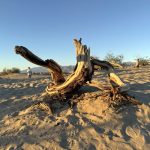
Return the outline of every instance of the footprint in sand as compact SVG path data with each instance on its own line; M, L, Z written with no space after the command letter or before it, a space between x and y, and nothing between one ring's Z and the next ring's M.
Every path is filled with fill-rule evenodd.
M145 142L144 136L140 134L140 129L136 128L133 128L129 126L126 128L126 134L131 138L130 141L133 146L137 148L140 148L144 146Z

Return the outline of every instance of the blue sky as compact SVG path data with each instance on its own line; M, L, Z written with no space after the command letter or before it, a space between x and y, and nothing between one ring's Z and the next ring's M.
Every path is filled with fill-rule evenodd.
M18 55L14 54L14 49L15 45L21 45L26 47L42 58L45 59L53 59L62 65L73 65L76 63L74 46L73 43L73 39L82 37L83 41L82 42L91 48L91 55L97 56L102 59L109 51L116 55L123 54L126 60L133 60L138 57L150 56L150 0L0 0L0 71L5 67L9 68L14 67L18 67L22 69L35 66Z

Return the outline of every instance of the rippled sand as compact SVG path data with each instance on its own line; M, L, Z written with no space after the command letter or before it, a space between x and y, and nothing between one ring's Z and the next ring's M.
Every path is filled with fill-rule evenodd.
M0 149L9 149L42 150L44 149L53 150L69 149L74 150L82 149L89 150L110 150L128 150L137 149L146 150L150 149L150 67L145 67L141 69L129 68L117 72L121 78L131 86L130 94L143 103L142 105L136 107L131 105L124 107L118 113L108 107L107 103L101 100L99 96L100 91L95 88L86 86L81 89L82 93L80 97L76 98L80 101L72 109L66 104L55 109L55 113L53 114L48 113L37 107L32 107L33 103L42 99L40 96L51 79L47 76L35 76L31 79L26 79L26 75L19 75L1 76L0 81ZM102 73L95 75L94 80L95 82L107 85L108 83L105 73Z

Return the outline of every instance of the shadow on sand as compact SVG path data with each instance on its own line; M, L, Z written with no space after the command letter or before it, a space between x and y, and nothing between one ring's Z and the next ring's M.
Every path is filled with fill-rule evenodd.
M143 103L146 104L150 103L150 82L146 82L148 83L144 83L140 84L141 83L135 84L131 84L130 87L131 85L131 90L129 92L130 94Z

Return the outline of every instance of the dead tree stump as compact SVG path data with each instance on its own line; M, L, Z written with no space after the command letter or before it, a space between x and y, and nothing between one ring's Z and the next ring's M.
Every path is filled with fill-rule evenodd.
M58 63L57 64L54 60L50 59L45 60L45 61L38 57L25 47L21 46L16 46L15 48L16 54L19 54L26 59L31 62L37 65L41 65L40 66L48 68L49 73L51 74L52 82L53 84L57 85L62 83L66 80L65 79L63 75L62 70Z
M142 104L136 100L131 96L126 93L121 92L117 86L115 85L121 86L125 84L121 81L121 79L115 74L113 65L112 64L106 61L101 61L92 57L90 57L90 49L85 45L81 44L81 40L76 40L75 38L74 43L76 50L76 57L77 63L73 73L65 80L62 70L59 64L54 61L55 60L49 59L45 60L45 61L38 57L26 48L22 46L16 46L15 49L16 53L19 54L26 59L31 62L37 65L39 65L48 68L48 70L50 74L52 79L52 83L47 86L46 89L46 94L45 93L42 95L46 95L45 99L45 101L38 102L37 105L47 110L48 107L55 101L60 101L65 99L68 97L73 96L74 93L83 85L88 81L90 82L92 78L92 76L94 72L94 66L96 65L106 69L108 72L109 80L110 78L111 89L107 90L103 90L101 96L105 99L103 100L108 100L112 102L109 104L116 104L123 100L124 99L134 104ZM40 103L44 103L42 102L46 103L44 105L40 105Z
M92 71L90 59L90 50L89 48L88 50L86 45L82 45L80 41L76 40L74 40L75 48L76 46L76 51L77 67L75 71L67 78L65 82L59 85L52 86L48 86L46 89L46 92L50 95L66 95L71 93L82 86L85 83L89 80L91 74L90 74Z
M26 48L22 46L16 46L15 49L16 53L19 54L29 61L35 64L48 68L49 71L51 75L53 84L48 85L46 89L46 93L47 92L49 96L65 96L72 93L74 91L78 89L85 83L92 78L92 67L90 59L90 49L88 49L86 45L82 45L81 40L81 38L79 41L75 39L74 41L75 49L76 47L76 52L77 66L74 72L65 80L61 68L55 61L51 59L45 60L45 61L35 55L30 51Z

